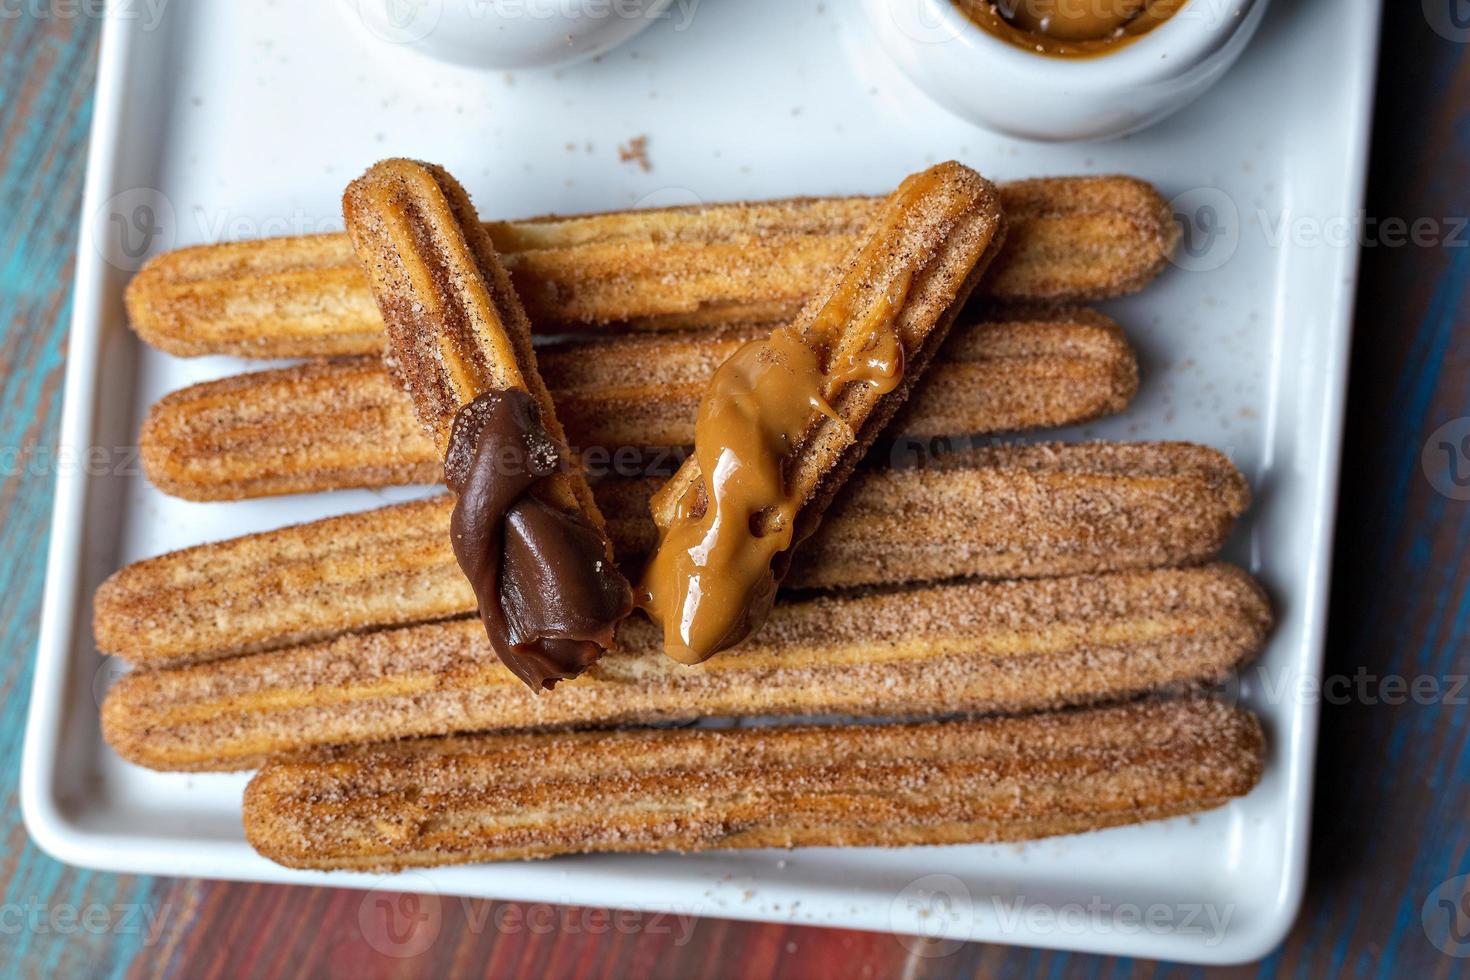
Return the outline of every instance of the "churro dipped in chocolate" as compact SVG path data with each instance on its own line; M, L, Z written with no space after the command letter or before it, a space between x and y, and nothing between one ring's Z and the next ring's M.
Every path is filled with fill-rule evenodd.
M1251 713L1210 699L1192 698L1020 717L913 724L485 736L406 742L268 764L247 787L243 815L247 840L266 857L291 867L358 871L545 857L589 851L635 852L807 846L902 846L1014 841L1088 831L1208 810L1250 792L1262 775L1266 739Z
M550 689L559 680L577 676L611 645L616 625L632 608L631 588L616 567L600 513L585 478L575 469L549 393L537 370L527 316L463 188L441 168L404 160L389 160L375 166L348 188L343 201L348 232L367 274L388 331L389 363L411 396L418 418L445 458L445 481L457 495L450 530L455 554L476 594L482 620L496 653L532 690Z
M787 323L856 245L882 198L801 198L491 222L486 226L537 331L549 334L668 330L724 325ZM221 354L261 358L380 353L384 344L382 319L346 235L329 234L200 245L169 252L152 259L127 287L129 321L143 340L178 356ZM1009 228L1007 244L978 290L993 300L1055 304L1084 302L1132 293L1165 269L1179 235L1168 201L1149 183L1127 176L1034 178L1000 186Z
M876 212L861 243L791 324L741 348L714 374L696 420L694 454L650 504L661 539L642 581L641 604L664 629L666 652L680 662L696 664L742 640L763 622L790 561L791 549L816 528L831 498L926 367L944 339L953 320L1004 239L1004 223L994 187L970 169L951 161L907 178Z

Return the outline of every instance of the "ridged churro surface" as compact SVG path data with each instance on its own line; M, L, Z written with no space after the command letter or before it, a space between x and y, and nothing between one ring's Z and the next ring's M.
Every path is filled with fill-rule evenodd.
M644 620L629 620L620 631L618 648L576 680L541 698L530 697L494 657L476 622L463 620L343 637L335 641L185 668L129 674L109 693L103 712L105 738L125 759L160 770L238 769L321 746L477 731L670 722L709 717L836 714L872 717L917 717L980 712L1015 712L1129 697L1167 687L1217 682L1259 651L1272 622L1267 600L1248 575L1226 564L1206 567L1015 582L964 582L918 589L782 602L761 632L729 655L697 670L677 665L661 654L658 632Z
M577 676L612 644L616 625L634 608L631 587L615 566L613 548L587 481L569 450L551 396L538 370L528 320L508 276L463 187L440 166L394 158L374 165L345 191L343 205L348 232L383 316L388 340L387 365L408 394L421 425L445 461L445 480L455 495L448 536L459 564L476 596L479 613L496 654L533 690L552 689L558 681Z
M787 581L795 587L867 585L971 576L998 578L1076 574L1200 562L1213 556L1250 499L1245 479L1222 454L1205 447L1176 443L1098 444L985 447L931 458L922 467L860 472L850 481L823 528L806 543ZM421 622L474 612L474 597L455 562L447 538L450 503L436 497L208 544L138 562L115 573L95 595L94 628L99 648L145 666L206 660L380 626ZM607 480L595 489L623 565L635 566L657 538L646 508L655 480Z
M879 198L802 198L491 223L486 225L537 330L548 333L637 329L654 330L789 320L856 243ZM131 281L126 296L130 321L143 340L181 357L217 353L261 358L379 353L383 347L382 320L345 234L228 243L180 249L155 258ZM981 291L997 299L1065 303L1107 298L1140 289L1166 266L1178 235L1167 203L1153 187L1132 177L1040 178L1004 185L1000 193L1011 222L1007 247Z
M530 392L552 439L564 439L551 398L537 370L529 320L504 268L461 185L440 167L406 160L387 160L377 164L350 185L342 200L349 233L384 318L388 365L406 390L421 423L442 459L448 448L451 427L460 410L487 392L518 389ZM590 500L590 494L567 486L562 493Z
M290 867L365 870L531 858L591 851L662 851L801 846L891 846L1012 841L1093 830L1211 809L1250 791L1261 777L1265 738L1251 714L1216 701L1189 699L1013 718L898 725L487 736L419 742L365 749L321 760L271 763L254 778L244 796L246 838L265 856Z
M791 551L814 531L853 467L906 400L945 339L956 316L1002 244L1006 227L994 187L974 171L950 160L909 177L878 208L858 247L840 263L792 322L741 348L719 367L701 399L692 454L649 504L661 536L639 583L639 606L665 628L665 652L684 663L697 663L738 643L761 623L789 566Z
M142 457L149 479L165 493L193 500L223 500L344 488L440 482L443 464L431 440L422 434L407 398L372 356L315 362L202 383L170 394L151 408L141 432ZM1099 313L1077 308L1006 313L1005 318L955 327L921 384L887 430L918 437L995 433L1077 423L1122 410L1137 392L1137 360L1116 324ZM716 333L647 335L560 344L538 349L538 362L571 445L607 461L624 448L685 446L691 443L699 399L712 374L752 334L729 330Z

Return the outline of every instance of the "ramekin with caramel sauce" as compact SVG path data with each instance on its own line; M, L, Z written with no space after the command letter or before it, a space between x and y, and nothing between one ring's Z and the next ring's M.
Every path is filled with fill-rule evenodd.
M925 93L961 117L1009 135L1045 141L1102 140L1137 131L1187 106L1222 77L1244 51L1265 10L1268 0L864 0L865 10L886 52Z

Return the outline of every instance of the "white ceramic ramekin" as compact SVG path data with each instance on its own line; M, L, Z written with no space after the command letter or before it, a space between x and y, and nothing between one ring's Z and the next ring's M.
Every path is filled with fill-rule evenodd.
M339 0L346 14L377 39L446 62L478 68L515 69L561 66L596 56L632 38L664 15L672 0Z
M1025 51L976 26L951 0L864 0L865 10L887 55L928 95L965 120L1014 136L1043 141L1104 140L1137 131L1187 106L1214 84L1243 52L1260 21L1269 0L1191 0L1172 17L1139 39L1110 53L1090 58L1060 58Z

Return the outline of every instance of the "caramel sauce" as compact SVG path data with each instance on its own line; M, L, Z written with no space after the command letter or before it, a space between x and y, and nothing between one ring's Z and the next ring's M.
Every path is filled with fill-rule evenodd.
M894 262L892 246L913 206L934 189L936 178L927 171L904 182L876 218L867 241L832 293L804 327L787 326L741 348L718 369L701 401L695 432L696 477L691 485L668 488L681 494L643 578L642 606L664 627L666 654L683 663L696 664L740 641L765 619L784 571L807 490L791 486L788 462L802 451L825 419L847 425L835 407L850 385L867 385L879 396L893 392L903 380L905 353L898 326L915 270L911 264L894 272L876 297L872 286Z
M1036 53L1062 58L1082 58L1103 55L1125 46L1157 27L1183 7L1187 0L953 0L970 20L986 31L1017 47Z

